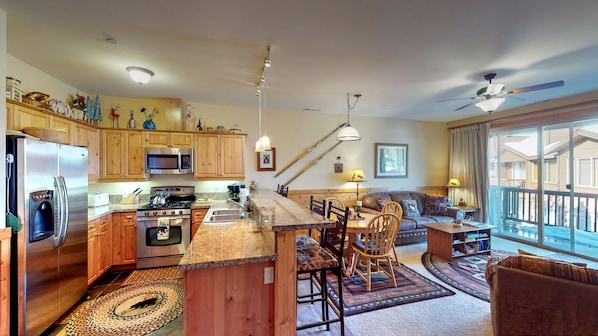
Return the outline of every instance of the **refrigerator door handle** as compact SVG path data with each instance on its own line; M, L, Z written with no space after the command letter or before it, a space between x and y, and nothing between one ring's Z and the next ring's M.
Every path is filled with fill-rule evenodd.
M57 188L58 202L58 229L57 235L54 242L55 247L63 246L68 228L68 220L69 208L66 185L65 180L63 176L54 176L55 184Z

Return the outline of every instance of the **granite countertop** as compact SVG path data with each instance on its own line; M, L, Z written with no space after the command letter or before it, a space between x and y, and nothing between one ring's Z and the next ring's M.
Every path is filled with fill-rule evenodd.
M263 216L269 218L269 225L273 231L299 230L320 228L334 226L333 222L323 216L315 214L308 209L289 199L278 194L271 190L259 190L251 193L250 197Z
M112 204L104 206L96 207L92 207L88 208L88 221L90 221L111 213L122 212L137 212L135 211L145 204L138 203L136 204ZM191 209L209 208L215 201L209 200L201 200L195 202L191 205Z
M335 224L322 216L313 214L310 210L272 191L264 190L251 193L252 202L258 209L262 216L268 220L262 225L258 225L254 220L244 219L226 224L202 224L193 238L179 265L179 269L185 271L277 260L275 241L275 231L297 230L326 227ZM234 206L223 201L216 201L212 204L212 208L228 208Z

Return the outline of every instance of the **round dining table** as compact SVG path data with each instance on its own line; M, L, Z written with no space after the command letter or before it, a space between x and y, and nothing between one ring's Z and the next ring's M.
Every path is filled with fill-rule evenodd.
M355 252L353 249L353 243L359 239L359 235L366 232L367 226L371 219L377 215L369 213L360 213L360 218L353 218L349 217L347 224L346 234L348 238L348 242L343 254L345 260L347 260L347 265L345 269L345 276L349 276L353 271L353 267L356 259Z

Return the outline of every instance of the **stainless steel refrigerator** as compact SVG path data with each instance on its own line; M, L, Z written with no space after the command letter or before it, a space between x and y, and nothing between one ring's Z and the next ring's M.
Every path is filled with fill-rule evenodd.
M87 293L87 229L88 153L86 148L41 141L15 136L7 136L7 153L13 155L14 163L8 167L9 209L19 217L23 226L19 233L13 236L11 256L11 335L38 335L49 327Z

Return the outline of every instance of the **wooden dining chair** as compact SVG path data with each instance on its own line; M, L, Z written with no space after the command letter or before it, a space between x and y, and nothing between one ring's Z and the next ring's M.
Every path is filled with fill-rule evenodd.
M403 210L401 205L397 202L393 201L388 201L390 202L385 203L381 210L382 213L392 213L396 215L398 217L399 221L399 227L397 231L397 235L400 230L400 227L401 221L403 214ZM396 250L393 245L393 254L398 266L399 264L398 256Z
M285 184L278 184L277 187L277 193L285 197L288 197L288 191L289 187L284 185Z
M366 283L366 291L371 291L371 285L372 265L375 269L374 272L386 274L392 280L394 287L397 287L396 279L394 273L392 261L390 256L394 247L394 242L399 226L399 219L395 214L389 213L380 213L372 218L369 222L364 236L364 240L354 242L352 246L357 255L356 263L356 267L353 267L353 274L357 273ZM384 261L388 263L388 271L381 266L380 261ZM366 271L360 270L360 263L365 264Z
M346 206L343 210L328 203L327 217L334 221L335 225L330 228L326 228L322 230L322 238L319 245L313 246L307 246L297 250L297 275L302 274L318 274L319 276L309 278L314 279L318 282L317 293L310 295L310 299L300 300L298 295L297 303L306 303L321 302L321 320L297 326L297 330L301 330L323 325L326 325L326 330L330 330L330 324L340 322L341 335L344 335L344 318L342 284L343 271L342 270L342 259L344 248L344 244L335 244L336 236L340 233L342 239L345 239L349 210ZM331 316L329 310L330 310L327 289L327 276L329 272L337 276L339 306L340 308L337 317Z

